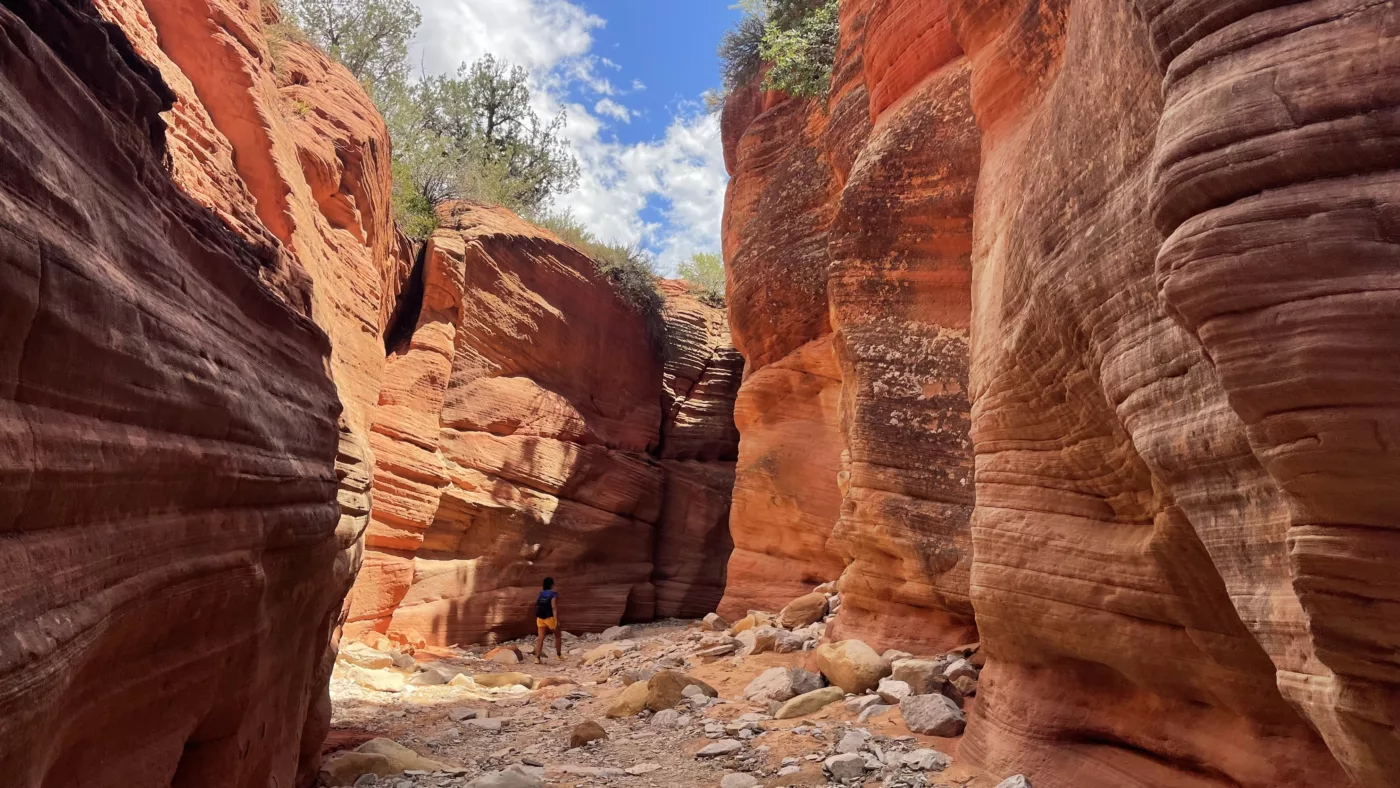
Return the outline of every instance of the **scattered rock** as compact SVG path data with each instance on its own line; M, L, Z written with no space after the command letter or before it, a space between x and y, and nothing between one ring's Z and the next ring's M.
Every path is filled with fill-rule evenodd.
M571 729L569 744L570 749L580 747L591 741L609 739L607 732L599 722L592 720L587 720L576 725Z
M1032 788L1028 779L1023 775L1016 775L1000 782L996 788Z
M741 633L735 638L741 644L738 652L740 656L747 656L775 651L781 630L766 626L750 629Z
M529 674L517 672L504 672L501 673L478 674L472 677L475 683L480 687L499 688L518 686L528 689L533 688L534 678Z
M902 681L890 678L880 679L877 689L878 694L887 704L896 705L904 698L913 694L910 685Z
M426 668L409 678L407 683L416 686L439 686L447 684L456 674L447 672L441 669L433 668Z
M797 696L821 688L822 680L819 675L797 668L774 667L763 672L748 684L743 693L745 699L761 703L776 701L787 701Z
M673 709L663 709L652 716L649 722L650 725L658 727L669 728L677 727L681 718L681 714Z
M902 659L893 662L891 678L905 682L911 689L912 694L922 695L939 693L948 680L942 675L943 664L936 660L914 659Z
M490 772L475 779L466 784L466 788L541 788L544 784L542 780L537 777L518 771L504 770Z
M880 679L891 674L891 666L880 657L870 646L859 640L847 640L819 646L816 650L818 668L831 684L838 686L847 692L860 694L876 687Z
M485 659L500 665L518 665L525 661L525 655L521 654L519 649L514 646L497 646L486 653Z
M915 733L944 737L954 737L962 734L966 723L966 717L953 701L941 695L912 695L904 699L900 704L901 713L909 730Z
M350 667L347 673L349 678L357 684L371 690L383 692L400 692L406 687L406 680L403 674L386 669L372 670L356 667Z
M480 712L477 709L462 707L452 709L448 711L448 717L454 721L459 722L474 719L480 716Z
M699 686L695 684L688 684L682 691L682 695L687 698L702 697L707 697L703 689Z
M585 666L590 666L607 659L612 659L620 657L626 652L617 643L606 643L591 650L584 655L582 661Z
M964 696L972 696L976 694L978 683L977 679L966 676L960 676L951 682L951 686L955 688Z
M633 635L634 629L632 626L625 625L623 626L615 626L607 628L601 633L600 638L603 642L615 641L629 638Z
M700 758L708 758L717 757L734 754L742 750L743 745L740 741L733 739L721 739L707 745L697 752L695 757Z
M548 676L536 678L534 689L540 689L548 687L572 685L576 683L573 679L566 676Z
M874 718L881 716L890 712L896 706L883 704L876 704L863 709L858 716L857 721L861 723L865 723Z
M865 731L856 729L847 731L836 746L836 753L856 753L860 752L871 738L869 733Z
M797 598L791 602L779 613L777 621L778 625L787 629L803 627L821 620L826 615L828 608L828 599L826 594L814 592Z
M847 700L845 704L847 710L852 713L859 713L872 706L878 705L882 702L882 698L878 695L860 695Z
M948 756L936 750L924 748L903 755L900 759L900 764L906 768L921 771L940 771L946 768L950 761Z
M391 655L359 642L350 642L342 645L337 658L340 662L372 670L377 670L395 666Z
M498 718L483 718L479 717L467 721L468 724L476 728L490 732L499 732L504 728L505 720Z
M652 772L660 770L662 766L656 763L642 763L631 766L625 769L625 772L630 775L637 776L648 774Z
M725 775L721 780L720 784L721 788L755 788L760 785L760 781L750 774L739 772L732 772Z
M959 659L946 667L944 671L944 676L950 681L954 681L959 678L966 677L976 680L979 674L978 670L966 659Z
M789 719L813 713L832 703L839 701L844 698L845 693L840 687L826 687L794 697L783 704L773 716L777 719Z
M780 768L777 772L777 776L783 777L795 774L801 771L800 767L796 765L790 765Z
M701 622L701 628L707 631L724 631L730 626L728 622L716 613L713 612L706 615Z
M606 714L609 718L631 717L645 709L653 712L674 708L685 696L685 688L696 685L704 696L717 697L718 693L706 683L682 673L667 670L658 672L645 683L637 682L626 688Z
M694 652L693 656L705 658L710 658L724 656L735 653L743 646L743 642L736 638L717 644L702 648Z
M386 759L393 773L400 773L408 771L439 771L457 773L464 773L465 769L419 755L417 752L392 740L384 738L376 738L362 744L355 751L362 754L378 755Z
M341 751L332 754L323 760L320 770L320 779L323 785L337 787L354 785L358 778L366 774L385 776L395 773L388 759L383 756L353 751Z
M824 762L824 769L836 780L845 780L863 777L866 770L866 763L864 758L857 754L840 754L827 758Z

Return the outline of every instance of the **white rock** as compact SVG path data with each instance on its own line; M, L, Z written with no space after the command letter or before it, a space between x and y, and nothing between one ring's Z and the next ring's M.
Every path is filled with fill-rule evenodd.
M689 698L700 697L706 697L702 688L697 685L691 684L682 689L682 696Z
M497 718L476 718L467 720L468 724L480 729L492 732L498 732L502 730L504 726L504 720Z
M794 765L788 765L778 769L777 776L782 777L797 773L801 771L800 766Z
M600 636L600 640L604 642L615 641L630 637L634 630L632 626L615 626L605 629Z
M635 776L644 775L661 769L662 765L655 763L642 763L631 766L625 769L626 773Z
M1031 788L1031 784L1027 778L1023 775L1016 775L1005 780L998 784L997 788Z
M467 783L466 788L540 788L544 784L539 778L516 771L505 770L487 773Z
M895 705L913 693L909 684L903 681L890 678L882 678L878 686L877 693L887 704Z
M776 701L782 702L821 688L822 680L819 675L799 668L774 667L763 672L746 686L744 693L745 699L761 703Z
M720 784L721 788L754 788L760 784L758 779L748 773L733 772L725 775L722 779Z
M881 716L890 712L895 707L891 705L879 704L868 706L868 707L861 711L857 718L858 722L863 724L874 718Z
M869 739L869 734L856 730L851 730L846 733L837 744L836 749L836 753L858 753L864 748Z
M872 695L862 695L851 698L845 701L845 706L848 712L859 713L872 706L882 704L882 698L878 695L870 694Z

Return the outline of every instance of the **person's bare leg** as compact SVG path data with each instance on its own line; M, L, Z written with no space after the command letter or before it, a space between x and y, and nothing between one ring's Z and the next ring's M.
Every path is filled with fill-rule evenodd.
M539 625L538 630L537 641L534 653L537 663L542 662L544 646L547 628Z
M556 655L557 658L562 659L562 631L556 628L554 632L554 636Z

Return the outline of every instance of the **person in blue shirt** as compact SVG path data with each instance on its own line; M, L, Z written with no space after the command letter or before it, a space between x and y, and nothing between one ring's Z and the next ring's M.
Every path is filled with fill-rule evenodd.
M553 590L554 580L551 576L543 579L543 589L536 599L535 612L538 635L534 653L537 663L542 663L546 633L553 630L556 657L562 659L562 634L558 626L558 592Z

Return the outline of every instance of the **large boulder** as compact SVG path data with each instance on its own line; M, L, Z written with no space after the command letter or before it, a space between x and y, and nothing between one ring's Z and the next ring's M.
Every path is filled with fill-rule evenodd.
M817 712L826 706L841 700L845 697L845 693L840 687L824 687L795 697L782 704L773 715L775 719L790 719Z
M891 677L909 685L912 693L918 695L939 693L948 680L942 673L947 663L946 659L901 659L893 662Z
M783 702L798 696L821 688L823 681L820 675L799 668L775 667L765 671L751 681L746 687L743 693L745 699L760 703Z
M658 672L645 682L636 682L626 688L606 713L609 718L616 718L632 716L644 710L657 711L673 708L681 702L687 688L693 686L708 697L717 697L718 693L714 688L704 682L677 671L663 670Z
M376 670L393 667L395 663L392 655L359 642L352 641L342 645L338 654L338 660L343 663L371 670Z
M966 725L966 716L954 701L940 694L933 695L912 695L904 698L899 705L900 711L909 730L915 733L943 737L954 737L962 734Z
M881 679L891 674L891 666L867 644L858 640L846 640L819 646L816 651L816 659L819 669L829 682L851 693L860 694L876 687Z
M826 614L828 606L828 597L824 594L815 592L796 598L781 610L778 616L778 625L788 629L803 627L821 620Z
M787 633L783 630L765 626L747 630L738 634L735 639L741 644L738 652L740 656L747 656L776 651L781 636Z

